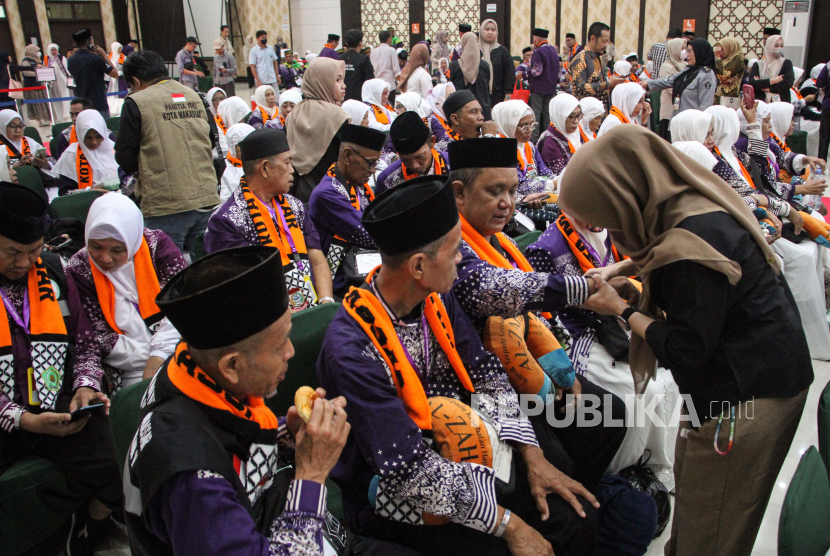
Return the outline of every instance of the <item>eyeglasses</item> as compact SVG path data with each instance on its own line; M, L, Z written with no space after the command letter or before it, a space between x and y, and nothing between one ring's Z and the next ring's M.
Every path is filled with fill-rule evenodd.
M579 114L571 114L566 118L569 120L574 122L578 122L579 121L583 118L584 114L580 112Z
M14 125L10 124L6 127L13 130L24 130L25 128L25 126L21 124L19 125Z
M525 125L526 126L520 126L519 129L526 133L528 132L532 132L534 130L538 127L538 123L534 122L533 123Z
M359 156L368 165L368 169L374 171L379 161L379 159L372 161L371 161L365 157L355 150L351 151L353 152Z

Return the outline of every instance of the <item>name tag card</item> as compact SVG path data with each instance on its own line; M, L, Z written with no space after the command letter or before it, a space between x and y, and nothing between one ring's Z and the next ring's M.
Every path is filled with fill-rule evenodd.
M51 82L56 80L55 68L36 68L36 77L39 82Z

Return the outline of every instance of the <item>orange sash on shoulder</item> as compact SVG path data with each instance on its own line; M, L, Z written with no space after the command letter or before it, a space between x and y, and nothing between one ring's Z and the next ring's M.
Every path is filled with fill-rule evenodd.
M433 114L442 126L447 134L450 138L456 141L462 138L454 131L450 127L445 120L436 114Z
M259 109L262 119L263 123L264 124L274 118L270 116L269 116L265 110L260 106L256 107Z
M146 239L142 237L142 244L135 256L133 261L139 300L138 307L142 318L148 325L160 319L161 313L155 301L161 289ZM123 331L118 327L115 321L115 299L114 288L108 277L94 264L90 257L90 265L99 302L106 321L111 328L119 334L123 335Z
M390 122L388 117L384 110L380 107L373 104L369 105L373 112L375 116L376 121L381 124L389 124Z
M40 258L29 270L27 278L27 294L30 308L29 331L31 337L47 335L67 336L67 331L58 301L53 289L44 264ZM11 348L12 342L10 329L6 307L4 303L0 303L0 349Z
M631 121L625 116L622 113L617 107L613 106L612 106L610 112L609 110L609 114L614 115L623 123L631 123Z
M26 137L24 136L21 141L22 149L21 155L24 157L31 155L31 148L28 141ZM8 159L16 159L16 156L7 145Z
M280 250L282 263L284 267L292 262L291 256L292 250L290 243L281 228L277 227L265 204L250 191L243 176L240 181L240 188L253 221L255 229L261 245L276 247ZM282 212L289 230L298 254L307 255L306 245L302 231L290 205L283 194L271 200L273 208Z
M69 140L69 144L77 143L77 136L76 129L75 125L72 125L71 128Z
M76 155L76 168L78 189L83 189L91 187L93 184L93 171L80 146L78 144Z
M224 122L222 118L218 114L214 116L215 123L216 121L217 126L222 132L226 134L227 132L227 127Z
M740 168L742 174L744 178L750 186L754 189L756 189L754 182L750 174L745 167L739 158L737 158ZM715 154L723 158L721 153L718 147L714 147Z
M564 236L579 264L583 274L589 270L597 267L590 252L589 252L570 221L563 212L556 222L557 227ZM612 243L611 248L615 262L619 262L622 259L615 246ZM600 264L604 261L596 261Z
M350 316L354 318L363 329L390 369L398 396L403 400L407 413L421 430L432 430L431 412L425 391L413 367L409 361L389 315L375 295L367 289L352 287L344 299L343 304ZM454 335L446 309L438 294L432 293L426 300L424 310L427 321L440 346L447 356L461 383L468 392L475 392L470 378L456 349ZM380 267L376 267L366 278L367 284ZM423 369L425 375L428 369Z
M436 149L432 149L433 163L433 175L447 175L449 172L444 159ZM409 174L407 170L406 165L402 163L402 174L405 181L419 176L415 175Z

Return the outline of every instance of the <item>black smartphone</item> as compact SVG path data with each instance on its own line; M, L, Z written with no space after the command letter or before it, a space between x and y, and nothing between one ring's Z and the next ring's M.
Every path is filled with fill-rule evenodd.
M101 412L104 410L105 404L103 403L98 403L83 407L71 412L71 422L75 422L88 415L96 414Z
M51 239L44 244L54 250L58 250L63 248L72 243L72 239L61 236L56 237Z

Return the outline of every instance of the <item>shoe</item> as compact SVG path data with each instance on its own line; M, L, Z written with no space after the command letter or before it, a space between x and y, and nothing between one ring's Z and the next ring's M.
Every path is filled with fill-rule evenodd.
M86 509L74 512L71 519L69 534L67 538L65 556L94 556L96 544L100 539L104 538L104 534L105 530L108 526L113 529L116 529L115 523L110 524L110 519L96 521L91 519Z

